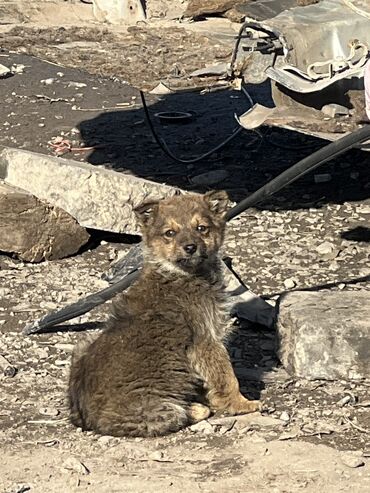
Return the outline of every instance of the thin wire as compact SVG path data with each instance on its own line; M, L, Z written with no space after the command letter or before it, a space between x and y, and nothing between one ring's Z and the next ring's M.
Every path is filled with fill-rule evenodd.
M251 109L254 105L254 102L252 98L249 93L245 87L243 83L242 82L241 89L241 90L248 100L251 106Z
M145 114L149 127L154 138L157 143L165 154L173 160L180 163L186 164L190 164L198 162L202 160L221 149L239 134L243 129L242 127L236 128L231 135L215 147L203 154L197 157L190 159L182 159L175 156L170 150L167 145L165 141L159 137L155 129L151 118L149 112L145 98L144 93L140 90L140 94ZM253 102L249 95L248 95L250 101L253 105Z

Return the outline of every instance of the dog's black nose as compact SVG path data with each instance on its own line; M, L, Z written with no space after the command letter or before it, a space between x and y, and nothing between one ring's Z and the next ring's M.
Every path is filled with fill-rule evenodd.
M193 244L188 244L183 247L186 253L190 254L191 255L195 253L197 249L197 245Z

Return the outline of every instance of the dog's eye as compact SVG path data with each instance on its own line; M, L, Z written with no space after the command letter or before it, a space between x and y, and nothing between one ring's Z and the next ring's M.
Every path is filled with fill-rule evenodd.
M167 238L173 238L176 234L176 232L175 231L170 229L171 230L167 230L164 234Z
M203 225L198 225L196 228L197 231L200 232L206 232L208 230L207 226Z

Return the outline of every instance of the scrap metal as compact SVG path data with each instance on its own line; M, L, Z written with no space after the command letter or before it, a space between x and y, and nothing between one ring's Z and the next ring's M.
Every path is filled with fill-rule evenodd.
M270 81L274 108L267 108L257 105L238 120L243 127L250 129L263 123L290 129L331 140L335 140L342 135L357 129L366 118L364 88L364 76L365 66L370 56L370 2L363 0L324 0L312 5L285 9L270 18L266 17L267 9L262 7L270 6L269 0L262 0L245 7L246 19L240 30L232 60L225 70L231 78L240 79L245 83L258 84ZM199 77L222 72L222 66L218 65L193 73ZM273 1L275 12L287 6L286 1Z

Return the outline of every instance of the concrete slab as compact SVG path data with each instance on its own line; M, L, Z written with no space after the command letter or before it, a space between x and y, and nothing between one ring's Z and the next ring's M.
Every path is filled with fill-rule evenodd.
M138 234L139 230L132 209L146 199L159 198L172 195L176 192L174 188L135 177L104 169L88 164L7 147L0 151L0 178L8 184L25 190L38 198L64 210L76 219L82 227L119 233Z

